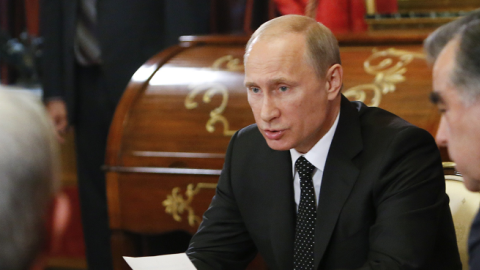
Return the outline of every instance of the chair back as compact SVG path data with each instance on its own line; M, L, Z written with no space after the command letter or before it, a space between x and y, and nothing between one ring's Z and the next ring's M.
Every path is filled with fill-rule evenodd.
M446 184L446 191L450 199L449 205L452 213L460 256L464 270L468 270L468 238L471 225L475 216L479 209L480 203L480 193L468 191L464 185L462 176L457 172L454 171L455 164L451 162L444 162L443 167L446 172L445 176Z

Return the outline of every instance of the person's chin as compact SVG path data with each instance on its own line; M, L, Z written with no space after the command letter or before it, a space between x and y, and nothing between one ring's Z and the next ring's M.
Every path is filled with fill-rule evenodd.
M269 147L273 150L280 151L284 151L289 150L293 147L289 147L291 146L283 140L271 140L267 138L265 138L266 141Z

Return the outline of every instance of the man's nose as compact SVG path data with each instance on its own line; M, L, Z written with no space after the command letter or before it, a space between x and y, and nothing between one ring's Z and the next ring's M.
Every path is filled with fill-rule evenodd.
M437 132L436 137L436 142L438 146L448 147L448 132L445 118L446 117L442 116L440 122Z
M267 96L265 96L263 100L261 112L261 119L266 122L269 122L276 118L280 116L280 111L276 105L275 101L271 98Z

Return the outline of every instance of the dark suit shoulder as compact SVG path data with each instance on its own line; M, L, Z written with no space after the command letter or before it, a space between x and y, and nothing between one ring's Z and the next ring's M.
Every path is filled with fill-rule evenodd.
M238 146L241 152L247 151L247 150L251 152L255 150L255 152L262 151L273 151L268 146L263 136L259 130L257 124L253 124L239 130L232 139L234 150Z
M352 102L352 104L362 104L355 106L358 110L360 118L363 126L368 125L376 126L380 128L385 128L397 130L413 126L413 125L400 117L392 113L381 108L375 107L369 107L362 103L358 102Z
M250 125L245 127L241 129L237 132L237 136L239 137L250 136L256 136L261 135L260 131L258 129L257 124L252 124Z
M361 144L361 149L351 161L359 171L355 190L351 198L356 197L356 203L351 208L359 212L362 204L357 203L364 200L366 205L374 205L376 225L369 227L369 244L371 250L382 250L382 255L387 254L404 265L411 265L413 269L461 269L451 215L448 205L448 198L445 192L445 184L439 151L430 133L381 108L369 107L360 102L343 103L340 119L344 116L343 125L337 128L339 140L330 148L343 149L342 154L348 151L344 145L354 148L357 144ZM413 247L426 252L399 253L394 250L385 236L392 232L397 236L396 247L404 246L403 250L409 250ZM352 223L346 222L345 227L350 229ZM336 156L339 160L343 156Z
M388 140L393 138L400 134L408 137L412 136L420 138L427 139L430 143L434 143L433 137L427 131L412 124L400 117L390 112L378 107L369 107L360 102L351 102L358 110L361 126L363 136L373 137L377 140L386 139Z
M471 227L471 230L469 236L468 243L469 259L469 263L470 269L479 269L480 267L480 211L476 216Z

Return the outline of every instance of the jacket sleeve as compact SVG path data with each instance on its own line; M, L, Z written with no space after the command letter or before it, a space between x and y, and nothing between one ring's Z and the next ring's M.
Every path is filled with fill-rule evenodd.
M43 39L42 52L42 57L40 65L44 100L47 100L53 98L64 98L62 83L62 76L63 72L62 63L63 58L62 57L62 26L64 25L62 22L62 0L41 0L40 5L40 33Z
M215 195L208 209L204 214L202 223L201 223L197 232L193 237L187 251L188 256L197 269L201 270L224 269L245 269L249 262L253 259L257 252L254 244L246 228L236 203L235 196L231 184L231 167L232 155L234 155L235 142L238 136L238 131L232 138L227 151L225 162L218 184Z

